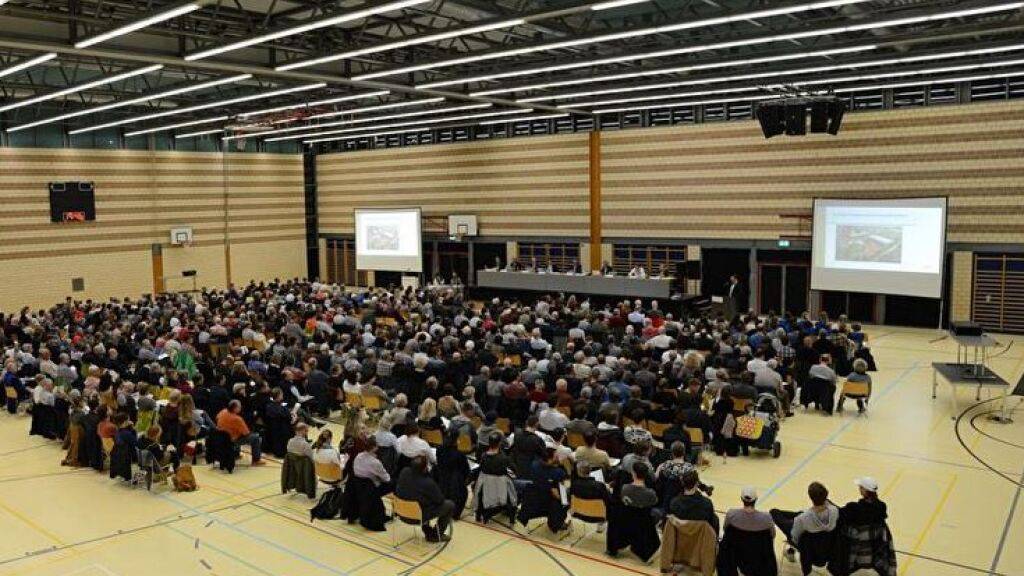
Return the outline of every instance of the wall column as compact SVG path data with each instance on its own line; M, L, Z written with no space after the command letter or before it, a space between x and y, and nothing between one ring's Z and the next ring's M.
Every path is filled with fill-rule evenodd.
M596 130L589 133L589 180L590 192L589 196L590 232L590 270L598 270L602 266L601 251L593 248L602 245L602 208L601 197L602 189L601 166L601 133Z
M949 291L948 316L951 321L968 321L972 319L973 277L973 253L968 251L955 251L952 257L951 286Z
M162 249L162 245L158 243L154 243L151 247L152 261L153 285L153 292L154 296L165 291L164 282L164 271Z

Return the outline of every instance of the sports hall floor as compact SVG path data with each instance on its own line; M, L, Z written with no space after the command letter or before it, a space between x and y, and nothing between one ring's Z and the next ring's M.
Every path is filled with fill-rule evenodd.
M232 476L197 465L199 492L151 494L123 485L88 469L73 471L61 467L59 447L27 435L28 419L0 414L0 575L115 576L162 574L191 575L450 575L611 576L658 573L657 564L644 565L625 553L616 560L603 555L603 535L592 534L573 547L569 545L584 532L578 524L572 537L559 541L541 528L527 536L497 525L457 524L453 541L443 548L412 539L411 527L398 526L399 546L393 547L393 534L371 534L337 521L309 524L306 497L279 494L279 467L247 468L243 463ZM874 475L880 483L899 553L899 574L930 576L983 574L1024 575L1024 504L1018 504L1024 468L1024 411L1018 412L1015 424L1001 425L977 417L978 432L971 427L971 415L988 410L992 404L977 408L959 423L964 442L1004 478L970 457L956 440L948 389L940 387L938 400L932 401L930 361L952 359L956 346L950 341L930 342L940 336L936 331L871 327L870 331L880 369L875 375L875 395L868 417L856 417L856 410L832 417L801 413L783 424L781 459L763 455L714 463L702 476L716 486L715 505L721 511L736 504L740 488L748 483L759 487L762 507L802 508L807 484L813 480L824 481L840 504L856 496L852 480L859 475ZM989 364L1015 383L1024 369L1024 342L1019 342ZM961 410L974 403L974 393L961 392ZM797 566L783 562L783 574L799 574Z

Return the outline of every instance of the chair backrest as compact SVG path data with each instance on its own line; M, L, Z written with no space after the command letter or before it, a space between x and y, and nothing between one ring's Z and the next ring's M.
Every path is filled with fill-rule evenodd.
M749 408L752 404L752 400L748 398L737 398L732 398L733 408L733 412L740 413L745 413Z
M583 499L573 495L570 500L570 506L573 516L584 520L588 522L604 522L607 518L607 509L604 501L600 499Z
M511 421L507 418L497 418L495 421L495 427L507 436L511 433Z
M315 473L318 479L322 482L330 484L340 482L343 476L343 470L339 463L314 462Z
M441 446L443 443L443 435L441 429L433 429L425 428L420 430L422 439L432 446Z
M556 406L556 410L568 418L571 418L571 408L567 406Z
M847 380L844 384L842 392L844 395L867 396L870 394L870 387L867 382L859 381L851 381Z
M344 393L345 399L345 403L355 408L359 408L363 406L362 402L363 398L360 394L348 392Z
M472 439L469 434L459 434L456 439L456 446L458 451L463 454L469 454L473 453L474 449Z
M671 427L671 424L667 423L661 423L648 420L646 423L647 430L651 433L652 437L657 440L661 440L664 436L665 431Z
M483 424L483 420L478 416L472 416L470 419L471 424L473 429L476 430L480 428Z
M695 446L702 446L705 442L703 430L699 428L686 427L685 430L689 436L691 444Z
M115 443L113 438L101 438L101 445L104 453L109 454L112 452Z
M394 512L403 522L411 524L421 524L423 520L422 510L418 502L410 500L405 500L396 496L393 502L393 508Z
M384 409L383 399L379 396L375 395L367 395L363 394L360 398L361 405L366 409L370 411L380 411Z
M5 394L7 399L12 400L17 400L18 397L16 388L12 386L5 386Z
M585 445L584 437L581 433L575 432L567 432L566 437L566 443L570 448L575 449Z

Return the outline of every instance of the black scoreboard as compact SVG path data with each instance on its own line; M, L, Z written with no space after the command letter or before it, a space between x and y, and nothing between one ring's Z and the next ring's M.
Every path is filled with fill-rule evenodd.
M50 214L51 222L81 222L96 220L94 187L92 182L50 182L49 187Z

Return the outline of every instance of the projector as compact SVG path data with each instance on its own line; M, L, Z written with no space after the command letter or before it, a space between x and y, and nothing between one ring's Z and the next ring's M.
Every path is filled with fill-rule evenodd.
M963 321L961 322L950 322L950 332L955 336L980 336L984 333L982 327L979 323Z

